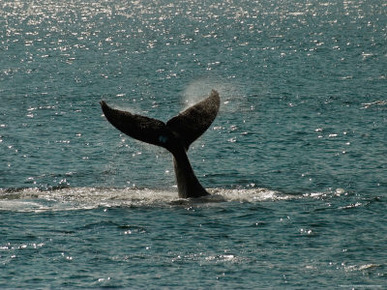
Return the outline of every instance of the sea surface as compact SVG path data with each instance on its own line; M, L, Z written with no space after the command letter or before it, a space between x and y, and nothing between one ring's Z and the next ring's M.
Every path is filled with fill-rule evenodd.
M387 289L387 169L387 3L381 0L294 0L224 0L141 1L101 0L1 0L0 9L0 288L107 288L265 289ZM166 121L191 105L209 95L213 88L222 96L220 112L208 131L192 145L188 153L197 178L213 194L205 199L178 199L171 155L163 149L134 140L122 134L106 121L98 103L103 100L113 107Z

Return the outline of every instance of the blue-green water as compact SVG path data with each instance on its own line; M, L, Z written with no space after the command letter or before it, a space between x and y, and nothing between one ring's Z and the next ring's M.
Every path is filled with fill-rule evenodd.
M386 69L387 7L384 1L282 1L276 0L254 1L88 1L84 0L20 1L4 0L0 4L0 288L109 287L136 288L298 288L381 289L387 287L386 165L387 157L386 141L387 95ZM219 115L211 127L189 150L190 159L200 181L214 195L205 201L178 200L170 154L159 148L141 143L121 134L104 119L98 102L102 99L117 107L166 121L184 108L209 94L212 88L218 90L222 101Z

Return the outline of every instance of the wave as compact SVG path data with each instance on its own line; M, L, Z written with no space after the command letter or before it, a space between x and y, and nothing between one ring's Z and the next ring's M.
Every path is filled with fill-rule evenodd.
M45 211L68 210L91 209L99 207L122 207L157 206L177 206L181 205L186 206L227 202L247 202L252 203L256 202L280 200L298 198L294 195L288 195L275 191L263 188L235 189L229 189L217 188L207 189L212 194L206 197L191 199L181 199L177 197L177 191L173 189L169 190L140 188L109 188L87 187L81 187L79 188L59 188L47 190L43 190L36 188L6 189L0 189L0 211L34 212Z

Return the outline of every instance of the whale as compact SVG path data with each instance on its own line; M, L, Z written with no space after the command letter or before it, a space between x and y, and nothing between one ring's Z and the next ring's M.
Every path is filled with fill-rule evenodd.
M109 106L103 99L100 103L102 110L106 118L112 125L123 133L135 139L164 148L172 154L178 192L179 198L196 198L209 195L209 193L201 184L195 174L188 157L187 153L191 144L203 134L208 129L215 119L218 113L220 106L220 98L219 94L216 90L212 90L209 96L175 116L166 122L140 115L116 109Z

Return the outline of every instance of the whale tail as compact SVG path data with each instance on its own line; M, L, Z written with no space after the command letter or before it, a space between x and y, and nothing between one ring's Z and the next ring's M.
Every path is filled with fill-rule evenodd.
M190 107L165 123L159 120L111 108L103 101L100 103L105 116L110 123L122 132L129 136L141 141L151 144L163 147L172 153L174 157L175 170L179 193L179 197L196 197L209 194L200 184L193 172L186 153L190 145L206 131L214 120L219 110L220 104L220 98L217 91L212 90L210 96L198 103Z
M191 144L205 132L214 120L218 112L220 104L220 99L217 91L212 90L211 95L202 101L190 107L181 113L171 119L166 123L159 120L111 108L103 101L100 103L104 114L108 121L119 130L129 136L138 140L151 144L163 147L173 153L174 149L177 145L182 145L187 150Z

